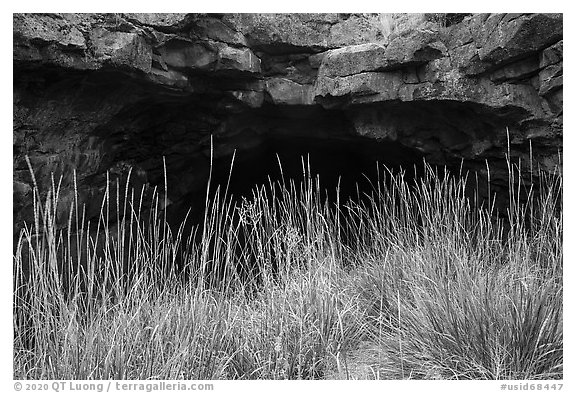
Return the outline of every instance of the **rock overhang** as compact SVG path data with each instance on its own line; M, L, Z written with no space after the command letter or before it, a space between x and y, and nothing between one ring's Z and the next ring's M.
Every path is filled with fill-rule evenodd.
M533 158L549 169L562 148L562 16L555 14L473 14L447 27L430 21L425 15L412 17L409 29L383 23L403 20L403 15L351 14L241 14L14 14L14 176L15 220L19 220L31 183L23 157L29 156L41 181L49 182L51 172L63 175L68 185L72 168L81 174L81 186L90 196L98 193L98 182L108 170L133 166L143 174L141 182L162 184L162 156L175 173L175 192L181 196L202 187L209 158L211 134L218 143L215 154L226 158L235 150L249 150L271 138L293 137L305 141L371 140L398 144L442 165L466 159L472 169L483 166L486 159L502 162L509 134L513 156Z

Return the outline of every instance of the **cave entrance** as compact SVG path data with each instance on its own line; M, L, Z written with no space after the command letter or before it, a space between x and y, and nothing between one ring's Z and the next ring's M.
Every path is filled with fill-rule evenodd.
M269 137L254 149L237 151L229 185L229 192L235 200L250 199L255 186L267 185L271 181L294 181L298 185L304 178L304 167L309 168L313 180L318 176L323 193L323 197L335 202L337 188L339 189L340 201L344 204L347 200L370 192L378 177L378 168L384 165L395 173L403 169L409 181L414 175L414 168L423 164L423 155L416 150L394 142L383 142L361 137L351 138L327 139L299 137ZM224 157L214 161L213 186L225 187L229 177L231 157Z
M226 154L213 159L210 194L213 198L218 187L223 191L228 184L228 196L237 204L244 199L253 200L253 192L256 187L269 186L270 182L294 182L298 191L304 178L304 166L310 169L310 174L313 180L318 176L322 194L320 196L323 202L328 201L333 207L339 196L339 203L343 205L350 200L358 203L360 198L373 192L379 175L383 174L385 165L394 175L402 171L406 180L410 182L422 172L424 157L418 150L390 141L382 141L356 136L341 136L333 139L306 137L268 135L255 143L250 143L250 148L237 148L231 173L232 154ZM172 205L168 206L167 214L170 227L176 232L187 215L185 233L190 233L193 225L202 225L205 212L205 201L208 176L204 185L189 193ZM218 148L217 141L214 145L214 151ZM196 170L191 164L190 171ZM226 147L225 151L235 151Z

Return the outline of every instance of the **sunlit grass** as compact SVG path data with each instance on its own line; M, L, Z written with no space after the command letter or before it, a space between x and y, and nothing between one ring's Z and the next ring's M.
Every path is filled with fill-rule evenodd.
M34 198L35 222L23 229L14 257L15 272L14 313L14 377L21 379L266 379L375 378L542 379L563 378L562 284L562 177L540 173L540 190L525 189L519 178L518 168L510 165L511 197L506 218L496 218L493 205L466 196L467 176L440 174L426 164L423 174L413 183L383 169L371 192L353 202L325 201L320 183L306 168L303 182L280 181L255 189L252 198L237 203L221 190L207 197L205 221L188 237L182 230L171 232L162 209L164 194L153 191L150 211L144 212L142 200L128 185L107 188L98 222L87 222L77 200L70 203L68 225L63 230L55 227L59 188L57 182L42 200L36 187ZM520 203L519 192L527 192L527 200ZM119 220L112 224L111 210Z

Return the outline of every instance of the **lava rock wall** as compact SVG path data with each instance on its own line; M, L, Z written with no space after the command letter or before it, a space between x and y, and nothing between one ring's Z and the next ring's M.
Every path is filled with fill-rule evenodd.
M76 189L89 217L97 217L108 177L128 178L128 171L135 186L163 185L164 159L168 170L170 200L177 201L206 187L212 147L214 157L230 157L234 151L249 152L266 145L271 138L309 138L328 144L337 140L369 140L400 145L436 164L459 165L463 158L467 168L486 172L486 159L493 165L491 176L494 183L507 184L505 157L509 142L512 156L551 171L557 166L562 148L563 21L562 14L14 14L13 44L14 78L14 229L30 218L33 184L26 158L30 161L40 190L50 189L51 175L62 178L60 198L63 223Z

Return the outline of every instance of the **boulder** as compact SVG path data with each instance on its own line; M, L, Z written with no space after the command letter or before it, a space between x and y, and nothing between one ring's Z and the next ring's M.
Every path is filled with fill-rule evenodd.
M176 13L126 13L121 15L128 20L138 24L152 27L157 29L171 31L175 31L180 30L189 24L194 17L194 14Z
M368 43L332 50L325 53L319 68L319 78L342 77L365 72L377 71L383 68L387 65L387 60L385 56L386 47L380 44Z
M390 69L411 66L418 66L447 55L447 49L443 43L439 39L437 31L427 30L423 30L417 29L404 36L393 39L386 48L385 57L387 64L383 69Z
M542 51L539 60L539 65L541 69L539 76L539 94L545 96L563 87L563 42L562 40Z
M214 69L218 60L218 51L216 47L209 43L201 42L196 42L180 39L175 39L166 43L157 49L163 63L169 67L179 70L187 69L192 70L209 70Z
M235 71L251 73L260 73L260 60L249 48L238 48L232 47L224 43L209 41L195 41L179 39L174 39L164 44L157 49L159 55L158 64L178 70L219 71Z
M150 72L152 60L152 49L138 33L130 33L111 31L101 28L96 28L90 32L90 40L94 55L97 61L115 66L119 66L136 69L145 72Z
M395 71L391 72L366 72L343 77L325 78L319 78L315 86L314 94L318 102L323 102L323 98L336 97L346 97L352 102L356 102L356 99L366 97L373 102L392 100L399 100L399 89L404 85L403 80L403 76L401 71Z
M437 35L433 31L413 31L409 36L392 40L388 45L372 43L345 47L329 51L323 58L319 72L319 78L338 76L342 77L365 72L384 71L394 70L400 68L416 67L445 56L447 52L445 45L437 39Z
M223 16L223 21L237 31L241 32L246 38L249 46L255 49L274 54L293 53L300 48L304 48L308 51L318 52L328 49L377 41L383 39L381 25L377 14L311 14L231 14Z
M528 79L538 73L541 67L540 66L538 56L532 56L527 58L508 64L503 67L498 69L490 74L490 78L494 83L513 82Z
M268 78L265 83L265 90L269 95L273 104L278 105L311 105L313 102L312 94L313 90L311 85L302 85L285 78Z
M215 45L218 50L218 59L215 70L231 70L256 74L261 73L260 60L249 48L235 48L223 43L216 43Z
M28 42L32 44L39 45L56 44L63 48L71 50L81 50L86 49L86 41L81 31L68 20L59 14L14 14L13 23L13 27L15 43Z
M237 31L220 19L212 17L206 17L198 20L191 26L192 30L191 32L201 39L207 39L222 42L234 46L248 46L247 41L244 35L238 31Z
M383 31L380 18L380 14L339 14L338 20L331 26L328 39L328 46L332 48L345 46L358 45L363 43L378 42L383 42L387 39Z
M304 47L318 51L328 47L328 39L331 27L338 19L336 14L231 14L224 16L223 21L244 35L250 47L268 52L280 53Z
M490 16L482 27L477 30L475 41L478 50L477 55L472 58L469 63L462 66L467 75L476 75L494 70L514 61L531 55L562 39L563 19L561 14L496 14Z

